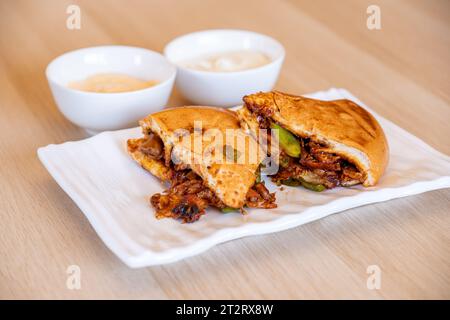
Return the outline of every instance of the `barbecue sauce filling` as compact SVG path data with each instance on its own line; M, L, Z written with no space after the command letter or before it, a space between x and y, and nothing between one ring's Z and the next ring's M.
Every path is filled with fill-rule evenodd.
M168 159L165 159L166 156L163 143L159 136L149 131L138 148L142 153L151 158L159 161L170 168L169 179L169 188L162 193L158 193L151 196L150 201L151 205L156 209L156 214L157 218L169 217L182 220L182 222L187 223L195 222L204 214L207 207L212 206L222 210L224 212L235 210L226 206L205 183L202 178L193 171L188 166L181 164L175 164ZM268 191L263 182L256 182L249 190L246 195L245 206L252 208L275 208L275 194ZM244 208L236 208L241 210L242 213Z
M327 145L313 141L309 138L305 138L294 136L299 141L301 150L299 158L292 157L285 153L280 145L279 165L279 169L277 173L271 176L272 181L279 185L282 184L293 186L297 186L301 185L308 189L315 191L321 191L325 189L330 189L339 186L350 186L364 182L364 174L360 172L355 165L340 156L336 154L327 152ZM263 106L257 106L246 104L247 108L255 114L260 128L267 130L267 145L270 146L271 131L271 126L274 122L269 118L273 113L271 109Z

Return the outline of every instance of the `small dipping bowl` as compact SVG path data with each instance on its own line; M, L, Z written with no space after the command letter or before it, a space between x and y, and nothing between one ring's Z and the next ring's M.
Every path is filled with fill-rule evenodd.
M137 126L139 120L149 114L162 109L166 105L173 87L174 80L176 75L176 68L162 55L156 52L141 48L125 46L98 46L71 51L56 58L47 66L46 74L52 94L59 109L65 117L73 123L85 129L90 135L107 130L113 130ZM97 74L114 74L122 74L147 81L154 80L158 82L156 85L139 90L115 93L102 93L81 91L68 87L69 83L82 80Z
M170 42L164 49L164 54L169 61L177 66L177 75L176 84L181 93L194 104L203 105L229 107L241 104L244 95L261 91L270 91L274 86L278 77L285 55L284 47L276 40L268 36L250 31L225 29L196 32L181 36ZM245 50L260 52L270 58L270 62L259 67L238 71L222 72L198 70L182 66L183 62L200 57L222 53Z

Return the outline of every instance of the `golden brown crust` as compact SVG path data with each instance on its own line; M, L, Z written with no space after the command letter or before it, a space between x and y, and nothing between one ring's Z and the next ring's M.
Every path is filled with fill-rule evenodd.
M364 185L369 186L376 184L386 167L388 162L389 152L386 137L380 125L370 113L350 100L344 100L325 101L287 94L280 92L275 91L248 95L243 98L246 106L250 109L256 108L287 129L301 137L309 137L314 140L328 144L331 152L337 153L351 161L366 174ZM242 120L248 122L248 111L238 111Z
M228 206L238 209L244 205L246 194L255 181L255 172L260 162L255 161L249 161L248 153L252 148L244 149L241 155L246 159L239 163L224 163L225 159L221 158L223 163L215 163L213 156L206 156L208 150L214 150L214 144L204 133L208 130L217 130L224 134L227 129L235 129L239 134L247 137L247 143L251 143L258 148L257 143L241 131L239 120L234 112L223 109L211 107L188 107L167 109L148 116L140 122L145 135L149 130L159 135L164 144L165 151L169 153L169 157L180 160L184 164L186 164L205 181L210 189ZM184 142L193 140L195 134L194 129L196 121L201 121L201 127L203 131L202 140L202 145L200 150L195 149L194 143L185 144L180 141L176 134L179 129L185 129L189 135L189 139L185 138ZM237 145L235 150L240 150Z
M202 128L205 130L213 128L224 130L228 128L233 129L239 129L239 121L234 112L226 109L203 106L184 106L186 107L169 108L159 112L150 115L140 121L140 124L144 126L154 121L158 122L165 131L174 131L181 128L189 131L193 130L195 121L202 121Z
M164 165L163 161L154 159L144 154L139 150L139 146L142 144L144 139L140 138L141 139L129 139L127 142L127 148L128 152L134 160L140 164L143 168L151 173L158 178L163 181L169 181L170 177L170 169Z

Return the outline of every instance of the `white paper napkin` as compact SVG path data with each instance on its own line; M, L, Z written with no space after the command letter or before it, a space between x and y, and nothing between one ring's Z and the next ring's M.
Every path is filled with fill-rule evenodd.
M307 95L318 99L329 100L348 98L364 106L378 119L386 134L390 148L390 161L386 172L376 187L366 188L359 186L348 188L337 188L318 193L301 188L286 187L281 191L269 181L265 181L271 190L277 190L278 208L270 210L254 209L244 216L238 213L223 214L211 208L199 221L192 224L183 224L171 219L156 220L154 211L148 202L149 195L163 191L163 186L129 157L126 151L126 139L142 136L139 128L102 133L84 140L43 147L38 150L38 156L53 178L81 209L105 244L124 262L131 267L141 267L173 262L202 252L219 243L246 236L281 231L354 207L416 194L437 189L450 187L450 157L435 150L411 134L376 114L347 91L342 89L332 89Z

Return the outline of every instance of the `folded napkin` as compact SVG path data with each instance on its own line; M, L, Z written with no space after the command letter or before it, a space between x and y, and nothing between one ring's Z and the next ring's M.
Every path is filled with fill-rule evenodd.
M284 187L282 191L266 179L266 184L271 191L276 191L278 208L269 210L258 209L248 210L248 214L232 213L225 214L213 209L208 209L207 214L194 224L183 224L172 219L157 220L148 201L149 196L164 189L160 182L131 159L126 152L126 139L141 136L140 128L135 128L111 132L105 132L84 140L43 147L38 150L38 156L53 178L81 209L105 244L129 267L141 267L173 262L202 252L219 243L246 236L281 231L354 207L416 194L437 189L450 187L450 157L435 150L411 134L375 113L347 91L342 89L331 89L307 95L316 99L329 100L347 98L363 106L377 118L384 130L390 146L390 161L386 172L376 187L365 188L358 186L347 188L337 188L318 193L301 188Z

